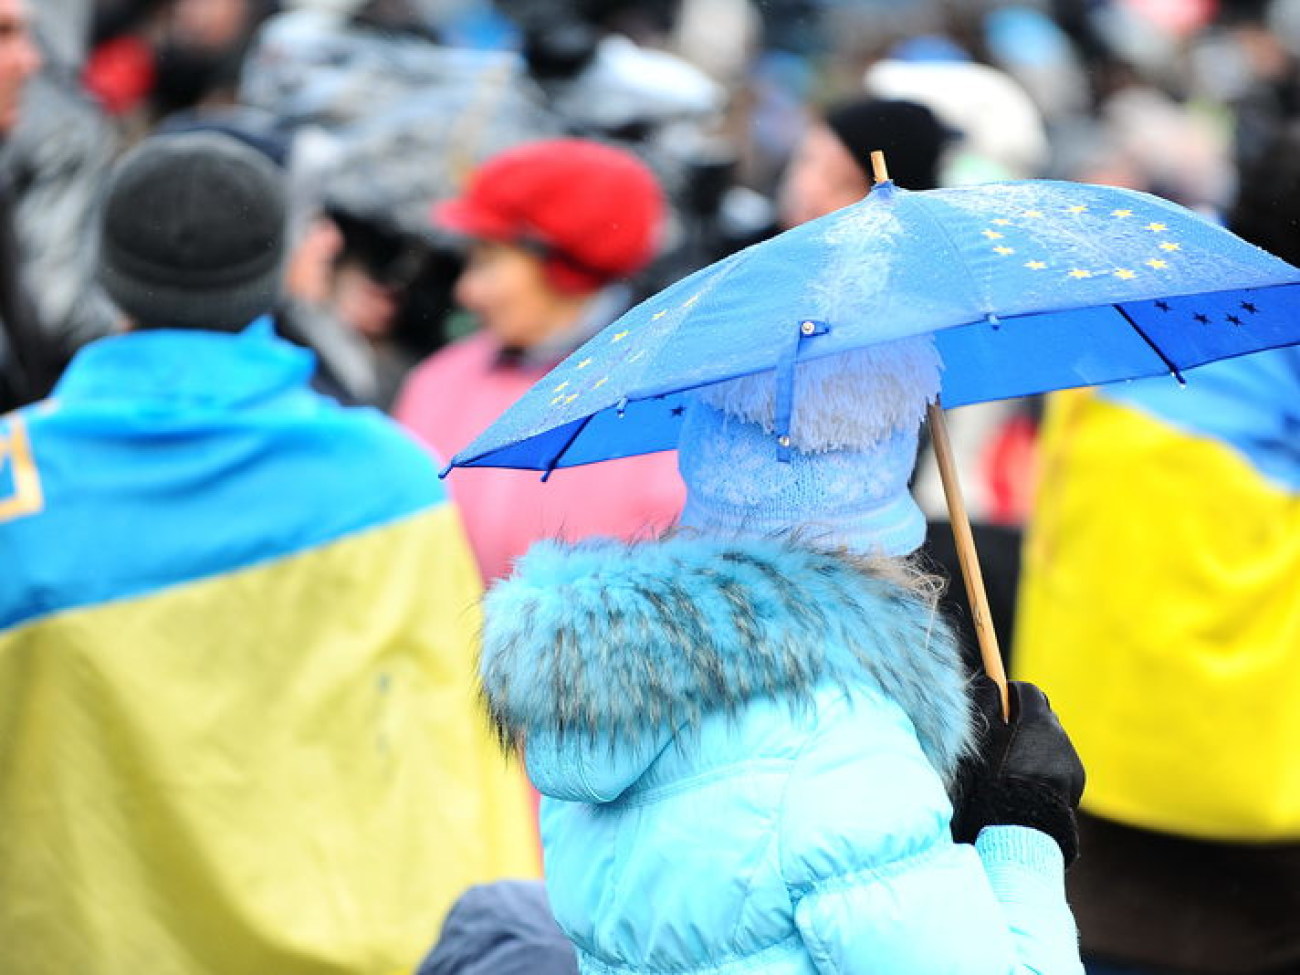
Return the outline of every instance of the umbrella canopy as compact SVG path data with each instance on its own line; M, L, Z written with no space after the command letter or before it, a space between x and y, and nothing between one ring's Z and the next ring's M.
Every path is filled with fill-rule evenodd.
M671 448L676 444L688 389L766 370L788 379L796 362L907 336L932 333L944 364L942 399L947 407L1158 374L1173 374L1215 360L1300 341L1300 271L1190 211L1145 193L1078 183L1038 180L911 192L883 182L859 203L776 236L703 269L638 305L582 346L453 459L451 466L491 466L546 470Z

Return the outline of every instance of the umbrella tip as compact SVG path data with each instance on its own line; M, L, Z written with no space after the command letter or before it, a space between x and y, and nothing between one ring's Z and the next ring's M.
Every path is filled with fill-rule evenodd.
M889 181L889 177L884 153L882 150L873 150L870 154L870 159L874 184Z

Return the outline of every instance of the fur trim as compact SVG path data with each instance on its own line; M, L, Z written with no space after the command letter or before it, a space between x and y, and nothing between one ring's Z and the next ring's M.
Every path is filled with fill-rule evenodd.
M930 335L884 343L803 362L796 367L794 404L790 434L792 446L806 453L870 448L901 430L912 433L919 428L927 403L934 401L939 394L941 361ZM699 399L733 417L762 426L768 434L775 430L775 380L773 372L763 372L704 387L697 392Z
M953 637L928 601L890 581L867 574L838 555L816 551L787 540L726 541L677 535L669 540L631 544L599 539L571 546L548 542L536 544L519 564L516 575L496 585L487 596L481 678L489 714L504 742L516 746L532 731L637 742L665 728L691 728L712 712L736 713L747 701L761 697L783 698L796 707L809 703L818 684L871 682L906 710L932 763L948 779L967 746L969 723L965 678Z

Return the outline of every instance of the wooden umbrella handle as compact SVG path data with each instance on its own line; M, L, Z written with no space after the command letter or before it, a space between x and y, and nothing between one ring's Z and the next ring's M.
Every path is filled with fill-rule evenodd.
M985 588L948 434L944 412L938 402L928 405L927 411L930 431L948 508L957 552L967 593L983 665L987 674L998 686L1004 719L1009 720L1009 699L1005 672L989 610ZM889 179L884 153L876 149L870 153L873 181L882 182Z
M948 438L948 421L944 420L944 408L938 403L931 403L927 410L930 421L930 437L935 445L935 458L939 463L939 477L944 483L944 496L948 501L948 516L953 526L953 541L957 541L957 559L962 565L962 578L966 583L966 593L971 605L971 618L975 624L975 636L979 643L979 654L984 663L984 670L997 686L997 691L1002 699L1002 718L1011 719L1011 703L1006 690L1006 670L1002 665L1002 655L997 648L997 638L988 610L988 595L984 593L984 576L979 567L979 556L975 550L975 538L971 533L970 517L966 515L966 502L962 498L962 484L957 479L957 464L953 462L953 444ZM885 153L876 148L871 154L871 180L880 183L889 178L889 170L885 164Z
M882 182L889 179L884 153L880 150L874 150L870 152L869 158L872 168L873 182Z
M954 460L943 409L938 402L930 404L927 409L930 433L947 503L953 533L984 669L999 688L1004 719L1009 720L1009 701L1006 676L995 632L992 626L984 583Z

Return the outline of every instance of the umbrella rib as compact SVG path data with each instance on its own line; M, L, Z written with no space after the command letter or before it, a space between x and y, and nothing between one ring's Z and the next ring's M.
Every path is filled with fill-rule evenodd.
M1118 304L1111 305L1126 321L1133 330L1160 359L1168 371L1180 385L1186 385L1186 381L1178 367L1150 337L1125 309Z
M564 456L591 421L595 414L588 414L577 426L575 430L548 464L541 477L541 482L546 482Z
M929 200L914 199L917 211L923 215L937 236L941 236L956 259L954 263L961 268L962 274L968 285L973 304L982 309L981 319L987 321L992 313L984 296L984 292L970 267L964 259L960 259L960 250L955 239L945 223L932 213Z

